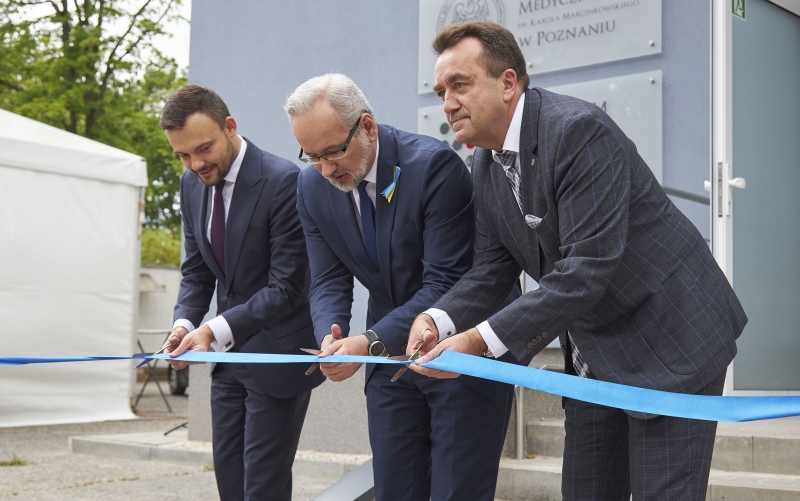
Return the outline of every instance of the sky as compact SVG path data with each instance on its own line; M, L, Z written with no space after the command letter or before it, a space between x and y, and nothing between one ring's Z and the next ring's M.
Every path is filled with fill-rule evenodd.
M161 36L153 40L153 44L167 56L174 58L177 62L181 69L187 69L189 62L190 34L190 24L186 21L180 21L176 22L169 22L165 27L165 31L171 34L171 37ZM179 12L187 19L191 19L191 0L183 0L182 4L179 8Z

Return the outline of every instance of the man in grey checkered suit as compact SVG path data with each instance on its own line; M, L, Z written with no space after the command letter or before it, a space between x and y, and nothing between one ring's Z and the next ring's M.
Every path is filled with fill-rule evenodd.
M447 349L497 357L509 351L524 364L554 339L560 336L568 373L620 384L674 392L720 396L727 367L736 354L736 341L748 318L698 230L670 201L630 140L606 114L590 103L537 88L529 89L524 58L511 33L494 23L478 22L450 26L438 34L433 46L438 55L435 87L458 141L479 146L474 156L473 175L478 214L473 269L432 307L414 321L409 340L409 351L424 341L422 364ZM621 500L704 500L717 423L637 413L565 399L566 427L562 490L564 500ZM538 281L539 287L492 315L522 270ZM412 365L413 370L435 377L457 376Z

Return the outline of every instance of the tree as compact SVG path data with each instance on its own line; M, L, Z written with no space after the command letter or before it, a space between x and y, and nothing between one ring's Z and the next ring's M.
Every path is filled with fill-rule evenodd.
M177 195L182 167L158 125L160 109L169 93L186 82L174 60L163 56L152 43L154 38L164 34L162 23L178 18L177 8L182 0L136 0L0 0L0 107L31 118L142 156L147 160L149 183L146 194L145 231L153 232L142 243L153 241L162 248L165 239L172 239L165 247L172 248L180 233L180 215ZM154 253L143 251L143 258Z

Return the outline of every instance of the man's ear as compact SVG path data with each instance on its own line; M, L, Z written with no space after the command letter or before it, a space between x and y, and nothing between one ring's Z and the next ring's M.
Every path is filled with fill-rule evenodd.
M224 129L226 134L230 137L236 136L237 130L237 125L235 120L232 116L228 116L225 120L225 127Z
M515 71L511 69L507 69L501 74L500 79L502 86L503 98L504 102L509 103L514 99L517 91L518 81L517 76Z
M377 123L372 115L368 113L362 114L360 127L363 127L364 132L367 138L371 141L377 140L378 134L378 127Z

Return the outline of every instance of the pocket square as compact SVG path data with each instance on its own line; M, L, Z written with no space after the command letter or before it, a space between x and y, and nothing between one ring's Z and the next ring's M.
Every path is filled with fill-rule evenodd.
M526 224L533 229L536 229L540 223L542 219L533 215L529 214L527 214L524 218Z

